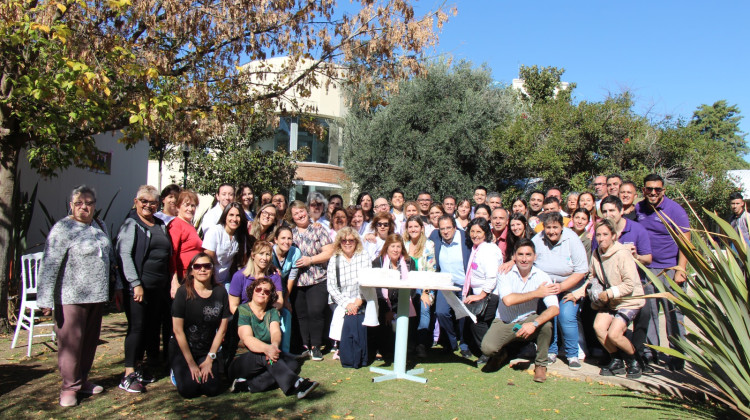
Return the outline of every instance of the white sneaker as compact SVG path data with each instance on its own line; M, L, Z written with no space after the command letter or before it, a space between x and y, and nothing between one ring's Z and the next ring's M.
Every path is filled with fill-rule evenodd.
M549 364L553 364L556 362L557 358L557 354L548 353L548 362Z

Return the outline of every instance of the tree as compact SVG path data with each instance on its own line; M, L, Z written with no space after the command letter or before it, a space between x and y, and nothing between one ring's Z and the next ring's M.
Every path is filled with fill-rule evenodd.
M565 91L562 87L561 77L565 70L563 69L550 66L541 68L536 65L530 66L521 65L519 72L519 78L524 81L523 91L521 91L521 96L524 101L532 104L539 103L545 103L554 99L558 93L565 95L561 99L568 101L570 100L570 90ZM570 86L571 91L575 85Z
M264 151L255 146L259 141L273 135L273 130L265 125L257 125L254 130L241 132L236 125L228 127L223 134L210 139L199 148L190 149L188 179L189 186L201 194L214 195L218 182L226 182L236 186L243 183L249 184L258 195L262 191L278 192L292 188L297 166L296 161L303 161L309 150L303 149L288 153L284 150Z
M493 188L496 183L492 175L494 162L489 152L487 140L493 128L510 117L513 111L517 96L508 88L494 84L488 67L472 68L470 63L463 62L451 67L444 63L433 64L424 75L402 83L398 92L386 98L387 105L350 112L345 125L344 170L360 190L386 196L394 188L401 187L408 197L415 197L420 190L425 189L438 197L450 194L469 197L477 183Z
M739 116L740 111L737 105L728 106L726 100L720 100L710 106L705 104L700 106L694 113L690 125L696 127L700 132L715 141L726 143L734 151L736 156L742 156L750 151L745 142L745 134L740 131L739 123L743 116Z
M310 87L334 81L361 81L372 90L393 86L397 81L422 70L422 51L436 43L436 32L447 19L449 10L439 9L417 17L409 0L361 0L343 12L335 2L246 0L234 2L210 0L200 2L133 0L74 0L44 1L4 0L0 7L0 225L0 330L7 329L6 306L10 222L13 218L13 189L20 150L26 150L30 163L43 175L52 175L61 167L92 164L94 133L122 129L125 143L153 137L168 142L200 142L220 133L226 123L235 122L242 128L243 118L258 107L268 109L287 108L294 112L304 108L299 99L310 94ZM274 66L263 63L252 66L240 66L240 60L262 60L284 54L290 59Z

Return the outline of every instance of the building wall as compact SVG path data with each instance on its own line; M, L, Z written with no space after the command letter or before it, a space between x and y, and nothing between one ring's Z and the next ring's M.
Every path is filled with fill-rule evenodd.
M128 149L117 141L123 135L118 131L95 136L97 149L111 153L111 174L96 173L86 169L72 167L58 172L58 177L44 178L31 169L25 153L21 156L19 165L20 173L21 190L30 193L38 181L37 202L42 202L56 221L67 215L69 195L74 187L84 184L94 188L97 194L96 209L102 209L102 215L116 194L117 195L105 220L107 228L114 230L113 236L133 205L133 200L138 187L146 183L147 177L148 143L143 141ZM46 217L38 203L35 207L27 240L30 252L42 251L48 230Z
M296 177L304 180L335 184L339 184L346 178L342 167L332 165L305 162L298 162L298 167L296 173Z

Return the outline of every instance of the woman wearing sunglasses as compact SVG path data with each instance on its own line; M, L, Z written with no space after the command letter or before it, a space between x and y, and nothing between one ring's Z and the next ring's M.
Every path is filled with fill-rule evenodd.
M393 221L392 215L389 213L379 212L373 218L370 227L370 232L364 236L364 249L369 256L371 261L375 260L378 257L388 235L393 234L395 229L395 224Z
M275 306L279 296L273 281L267 277L258 277L248 286L245 292L250 299L248 303L240 305L237 310L240 338L249 351L238 357L229 367L229 376L233 381L230 391L235 392L248 390L254 393L267 391L278 387L287 395L296 395L298 399L305 398L319 383L297 376L298 364L296 357L280 350L281 334L279 313Z
M217 355L225 335L231 314L226 289L215 282L212 258L202 251L191 260L184 283L177 291L172 307L173 327L174 336L170 343L170 365L172 369L173 381L181 395L186 398L192 398L204 394L210 396L217 395L220 391L219 363L222 359Z

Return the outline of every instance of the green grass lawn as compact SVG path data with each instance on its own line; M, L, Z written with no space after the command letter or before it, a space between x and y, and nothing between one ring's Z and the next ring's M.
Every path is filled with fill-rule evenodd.
M402 380L373 383L371 379L377 376L366 367L358 370L344 369L327 354L324 362L307 361L301 374L320 382L321 386L305 400L285 396L278 390L260 394L231 394L227 392L212 398L202 397L187 401L180 397L167 377L149 385L146 394L129 394L117 388L122 371L122 340L124 320L109 321L92 372L92 379L106 387L105 393L85 399L78 407L65 409L57 406L60 380L56 367L56 354L46 353L19 362L8 356L0 369L0 418L9 419L32 418L68 418L177 419L186 418L245 419L249 418L278 419L308 418L313 419L409 419L413 418L446 419L543 419L547 418L598 419L727 418L732 415L718 407L633 392L616 386L552 376L543 384L534 383L529 371L504 367L497 373L483 373L456 356L434 356L418 366L425 369L426 385ZM9 340L2 338L1 345L9 347Z

